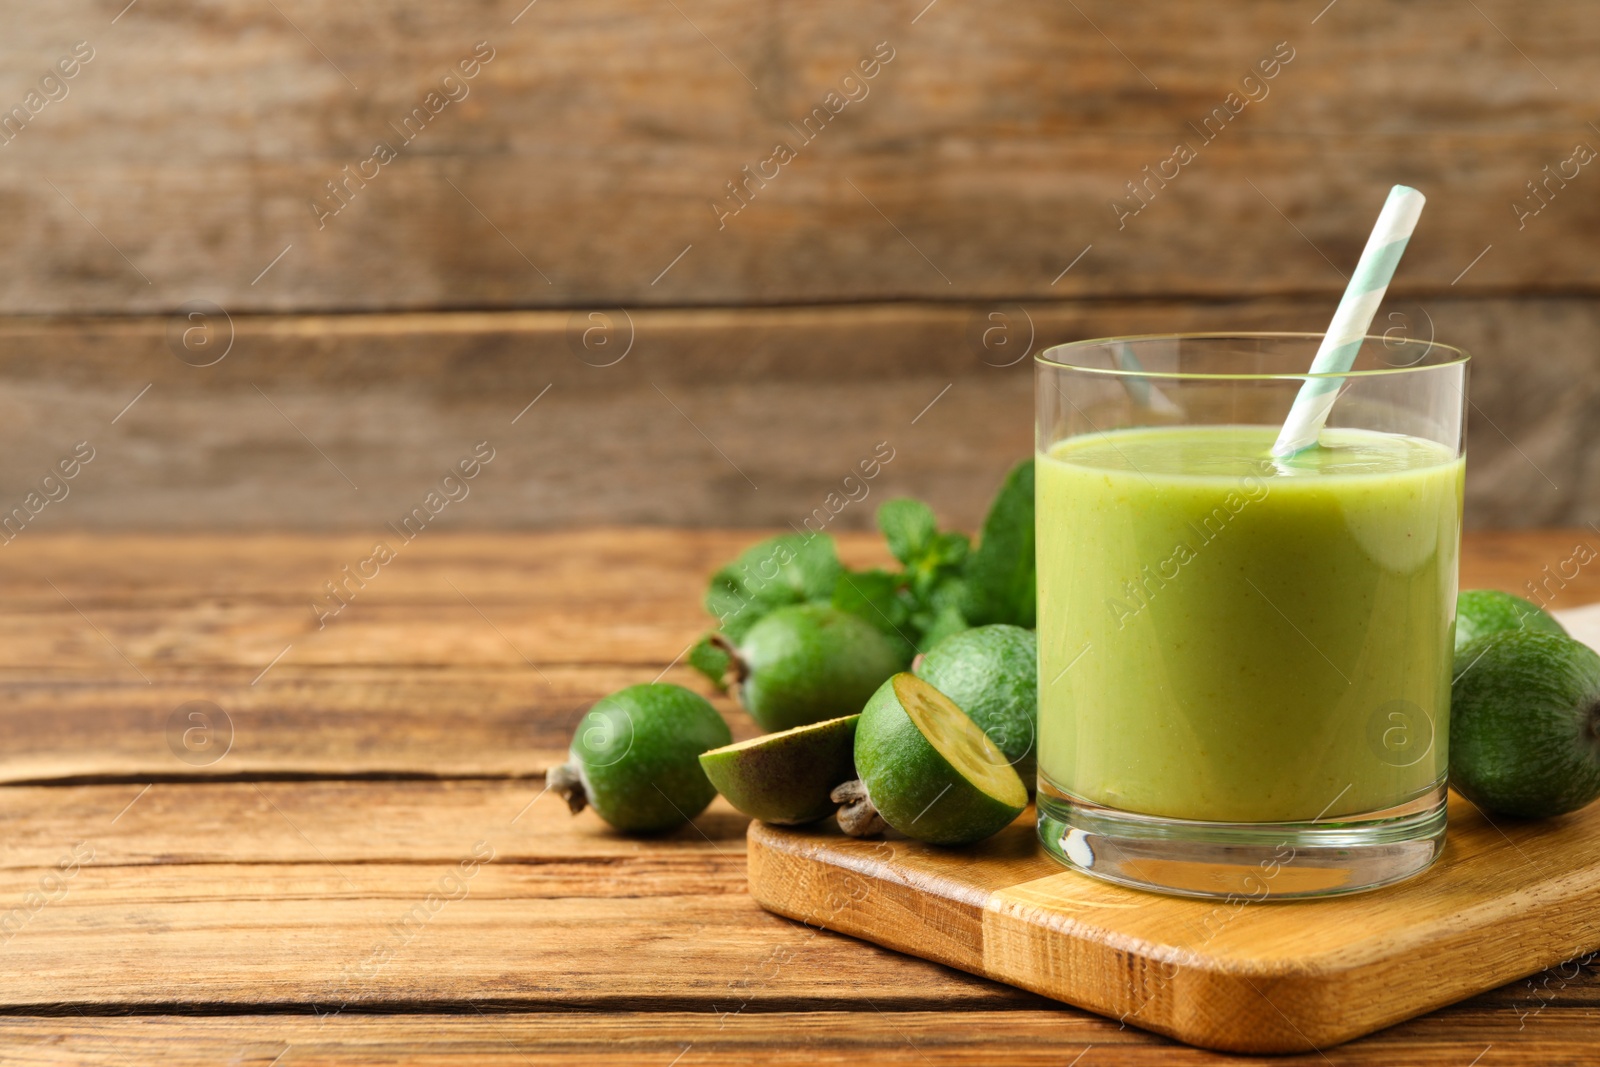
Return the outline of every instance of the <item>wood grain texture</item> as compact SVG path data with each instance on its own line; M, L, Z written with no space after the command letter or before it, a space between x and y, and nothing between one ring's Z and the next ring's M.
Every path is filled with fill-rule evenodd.
M775 918L745 896L745 820L719 801L691 826L650 840L614 835L590 813L570 818L537 778L586 704L622 683L650 680L704 623L697 601L705 573L757 533L595 530L569 533L431 536L367 591L392 621L344 647L351 659L287 656L259 680L217 627L226 616L236 646L255 649L280 613L299 616L306 587L363 540L344 536L72 536L19 539L0 554L6 639L53 656L33 663L15 651L0 673L0 779L38 783L0 787L0 950L0 1060L21 1063L208 1063L554 1062L663 1064L695 1061L993 1063L999 1048L1014 1062L1064 1064L1092 1044L1087 1064L1251 1063L1181 1046L995 982ZM1583 1062L1600 1022L1600 966L1577 961L1350 1044L1287 1062L1462 1067L1492 1044L1496 1063ZM460 601L459 589L518 641L552 625L576 636L537 672L525 665L437 655L433 613ZM1572 532L1474 534L1464 550L1464 583L1512 588L1567 556ZM185 764L167 743L166 722L177 702L209 698L234 718L234 747L216 764ZM480 840L495 851L453 899L398 946L388 938L460 863ZM93 630L134 647L159 629L166 655L136 659L147 684ZM859 565L882 559L875 537L846 535L841 551ZM52 874L79 844L94 849L59 896ZM1600 578L1583 572L1562 593L1563 603L1600 598ZM328 628L362 626L359 600ZM953 953L960 908L941 917ZM737 732L751 729L741 712L719 700ZM385 944L388 964L361 970Z
M615 835L590 812L575 817L538 783L246 783L8 789L0 886L8 981L0 1006L170 1005L189 1012L256 1003L317 1005L322 1013L387 1005L615 1009L641 1005L718 1012L755 1002L767 1007L849 1007L870 999L886 1007L1032 1004L1024 992L970 980L927 963L880 950L863 957L857 946L754 910L742 892L744 818L720 801L690 826L646 841ZM64 876L55 865L69 855L80 861ZM30 907L31 891L52 898Z
M1492 1013L1461 1010L1437 1013L1351 1045L1267 1060L1185 1047L1070 1010L999 1010L982 1014L923 1011L861 1011L741 1013L668 1012L585 1014L340 1015L321 1020L275 1014L221 1017L137 1016L131 1018L64 1016L0 1017L0 1044L12 1062L27 1067L68 1064L109 1067L156 1060L182 1067L230 1063L266 1067L279 1055L282 1063L349 1067L379 1063L526 1067L527 1063L659 1067L681 1055L687 1063L733 1064L764 1063L850 1067L864 1063L992 1067L1000 1048L1006 1063L1026 1067L1060 1067L1079 1055L1084 1067L1097 1063L1133 1067L1282 1064L1286 1067L1351 1067L1402 1064L1412 1067L1459 1067L1491 1045L1496 1062L1510 1064L1582 1064L1592 1053L1593 1015L1575 1011L1540 1019L1510 1045L1502 1021Z
M501 446L499 464L444 524L499 528L625 523L768 526L801 522L879 440L900 450L874 492L926 496L957 526L975 527L997 479L1029 447L1027 366L977 344L996 312L1045 342L1117 333L1268 326L1321 329L1385 188L1397 179L1425 188L1433 202L1377 326L1464 344L1477 353L1467 523L1483 527L1600 523L1600 463L1587 422L1600 380L1600 267L1589 251L1600 228L1591 167L1552 178L1580 142L1600 146L1596 29L1581 0L1520 8L1421 0L1373 21L1334 7L1318 18L1252 0L1219 17L1170 0L1125 11L1102 0L1078 10L1035 0L998 7L896 3L863 14L849 4L611 1L574 8L499 0L262 6L245 0L73 0L7 14L0 38L0 115L12 114L77 41L94 52L56 99L0 134L0 255L0 507L11 507L76 440L95 442L100 463L36 525L57 529L377 529L409 510L475 440ZM883 41L895 57L734 216L712 206L795 129ZM494 55L374 178L344 179L481 40ZM1215 135L1196 131L1280 42L1295 56ZM627 359L620 325L604 353L580 345L596 309L627 325ZM1183 140L1199 153L1170 180L1146 178ZM338 178L349 204L319 222L312 206ZM1138 215L1117 220L1130 182L1149 182ZM220 314L197 334L190 302L210 301ZM842 512L840 526L865 528L870 505ZM213 347L186 352L170 338L204 336Z
M0 320L0 513L7 513L80 440L97 450L66 499L48 506L21 536L65 530L345 530L376 537L406 516L480 440L496 451L463 500L446 508L434 528L545 528L606 523L783 527L804 522L882 442L894 453L863 498L831 518L833 528L867 529L878 502L900 494L927 498L950 525L976 529L1000 478L1032 448L1031 354L1055 342L1109 335L1190 330L1323 329L1330 299L1310 297L1206 302L1115 300L763 308L314 316L213 316L204 327L179 318ZM1449 297L1390 300L1374 328L1462 345L1473 352L1466 521L1476 528L1600 523L1600 457L1588 415L1600 401L1600 299L1584 297ZM206 345L233 346L218 364L195 368L175 358L184 329L208 330Z
M1428 872L1378 893L1285 905L1171 898L1130 890L1061 869L1038 847L1031 818L1024 818L990 841L956 853L908 841L878 842L853 840L834 830L793 830L751 824L750 891L759 904L785 915L1015 984L1190 1043L1240 1053L1304 1051L1328 1047L1590 952L1600 945L1600 808L1545 823L1492 821L1468 802L1453 797L1444 856Z
M147 685L124 666L122 678L73 680L81 668L56 666L51 681L26 668L0 672L0 730L6 740L0 760L0 782L39 782L82 779L140 782L192 777L277 778L380 776L435 778L533 778L563 760L576 726L589 705L602 694L656 678L660 667L631 665L482 668L287 666L281 663L253 686L247 669L210 668L167 671ZM713 696L739 739L759 733L754 723L725 696ZM704 690L700 678L681 666L663 674L661 680ZM185 738L184 731L196 726L211 733ZM197 709L205 718L191 721L188 711Z
M308 1058L337 1022L367 1011L464 1014L485 1026L519 1019L490 1013L552 1009L694 1011L691 1017L631 1020L640 1040L691 1031L679 1044L776 1011L826 1007L861 1030L852 1040L891 1053L909 1031L925 1054L965 1063L964 1041L1016 1043L1031 1056L1037 1039L1144 1048L1135 1031L1065 1011L1018 1016L1028 1026L1013 1035L1010 1020L1031 999L1018 991L773 918L744 900L744 819L720 803L690 827L645 842L610 833L590 814L574 817L527 783L303 783L158 784L142 795L131 785L8 788L0 858L0 899L16 906L79 841L93 849L92 859L4 947L16 968L0 1008L35 1003L66 1015L53 1022L78 1040L125 1032L106 1012L229 1012L268 1002ZM1383 1063L1476 1027L1503 1041L1506 1030L1526 1026L1529 1055L1545 1050L1600 1000L1594 967L1553 971L1543 986L1516 984L1469 1005L1382 1035L1351 1062ZM468 891L399 943L393 960L369 976L359 967L481 840L495 855L464 882ZM595 1020L559 1014L517 1040L518 1044L577 1040ZM388 1040L429 1044L424 1027L481 1037L458 1020L399 1020ZM921 1031L916 1011L982 1012L986 1017ZM806 1026L827 1047L851 1032ZM182 1037L176 1021L168 1037L188 1049L204 1028ZM0 1048L21 1038L0 1026ZM250 1031L222 1029L218 1040Z
M2 247L17 269L0 280L0 311L160 310L200 295L241 310L725 303L985 296L1235 295L1337 290L1364 237L1366 220L1396 179L1427 189L1432 203L1399 285L1443 290L1490 242L1496 246L1463 285L1592 292L1600 270L1589 250L1600 216L1582 173L1520 231L1511 203L1593 132L1600 80L1589 60L1600 34L1581 0L1520 8L1423 0L1377 21L1336 9L1321 17L1258 0L1217 13L1172 1L1126 9L1101 1L1078 11L1037 0L1004 8L898 3L863 12L844 2L763 5L701 0L679 10L642 0L528 10L515 0L264 8L239 0L145 0L121 18L117 0L77 0L8 16L0 101L19 103L74 41L89 40L96 56L2 151L0 197L11 220ZM479 40L495 51L459 101L443 105L408 145L395 129ZM882 42L895 57L808 144L794 130ZM1184 141L1198 154L1121 230L1110 204ZM782 140L798 155L721 227L711 204ZM1196 130L1280 44L1293 58L1208 142ZM310 204L384 139L399 157L348 188L348 205L320 226ZM1091 259L1054 284L1077 251L1092 243Z
M362 539L339 536L68 535L19 538L0 553L0 735L0 782L96 778L139 782L187 777L538 776L566 750L571 730L591 702L610 691L658 677L709 692L678 657L712 622L699 606L706 576L762 532L592 530L530 534L442 534L422 538L321 630L309 605L320 584L363 551ZM1591 530L1473 534L1463 548L1462 585L1522 592L1595 536ZM215 729L232 729L226 752L190 750L182 743L185 703L205 700L221 711ZM1546 590L1550 605L1560 610L1600 599L1600 572L1582 568L1565 587ZM850 532L839 537L841 555L855 566L881 565L887 557L878 536ZM738 737L752 736L756 726L728 698L711 694Z

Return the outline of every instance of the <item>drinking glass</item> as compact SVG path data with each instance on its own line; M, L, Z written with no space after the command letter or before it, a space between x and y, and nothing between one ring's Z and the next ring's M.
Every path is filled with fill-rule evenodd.
M1254 898L1322 896L1368 889L1411 876L1433 863L1443 846L1450 691L1462 502L1466 352L1429 341L1369 336L1347 374L1309 375L1320 334L1246 333L1125 337L1057 345L1036 357L1037 421L1036 461L1039 661L1038 826L1045 849L1072 867L1111 881L1180 895ZM1271 456L1273 442L1303 384L1321 376L1342 382L1319 445L1284 459Z

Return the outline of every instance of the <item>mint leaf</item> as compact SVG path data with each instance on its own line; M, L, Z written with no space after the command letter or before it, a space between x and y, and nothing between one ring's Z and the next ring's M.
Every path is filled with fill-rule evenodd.
M929 505L914 499L905 498L888 501L878 510L878 522L886 537L891 552L905 568L896 578L896 600L907 617L903 622L896 616L897 631L909 643L914 642L916 651L928 649L930 628L936 637L967 628L958 598L951 597L952 582L958 583L970 549L970 540L963 533L938 531L936 517Z
M831 599L833 607L856 615L883 632L901 650L903 659L908 661L916 650L911 608L903 591L901 576L879 569L863 571L841 571Z
M985 519L979 546L969 557L964 570L967 586L962 611L972 627L1002 622L1033 629L1037 621L1035 538L1034 461L1030 459L1016 466L1006 477Z
M706 634L691 649L688 655L688 665L703 675L720 691L726 690L725 678L732 661L728 653L711 641L711 634Z
M832 606L859 616L877 628L891 635L909 624L910 613L907 605L901 598L901 580L899 576L880 569L863 571L843 571L839 577L831 599Z
M908 567L906 577L910 595L919 606L924 606L936 590L950 580L961 576L963 564L969 554L970 543L965 534L946 532L935 535Z
M842 569L831 536L785 534L755 544L713 575L705 598L705 608L718 619L718 629L736 643L763 615L782 605L829 600Z
M931 650L947 637L971 628L958 608L949 606L941 609L929 619L923 630L920 650L926 652Z
M959 577L947 577L935 587L927 598L924 610L913 615L913 622L921 633L920 650L925 652L930 650L946 637L970 628L962 610L967 593L966 581Z
M910 498L897 498L886 502L878 508L876 515L877 523L885 537L892 556L903 564L909 566L926 552L930 542L935 538L937 525L933 511L926 503Z

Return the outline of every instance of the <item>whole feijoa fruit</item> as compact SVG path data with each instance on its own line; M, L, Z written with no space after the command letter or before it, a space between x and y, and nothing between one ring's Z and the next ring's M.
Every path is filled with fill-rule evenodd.
M736 809L758 820L777 825L799 825L815 821L833 813L836 806L830 799L831 790L854 777L853 746L858 714L769 734L702 753L698 760L712 784Z
M1013 765L1031 793L1036 779L1036 740L1038 705L1038 664L1036 632L1012 625L994 624L958 632L939 642L914 665L913 672L952 700L979 725Z
M737 647L729 646L740 700L746 711L767 731L783 730L859 712L867 699L885 679L905 665L901 654L882 632L857 615L823 604L786 605L769 613L751 628Z
M1457 657L1458 673L1452 687L1448 781L1457 792L1490 811L1531 819L1572 812L1600 797L1600 655L1580 642L1558 634L1522 630L1493 633L1467 646Z
M579 723L566 762L547 771L547 786L565 799L574 815L588 805L610 825L625 832L648 833L670 829L689 821L705 809L717 794L697 760L702 752L730 743L732 734L723 719L704 698L677 685L654 683L628 687L597 701Z
M1479 638L1498 632L1526 630L1564 635L1568 632L1557 620L1532 601L1497 590L1466 590L1458 596L1455 647L1457 653Z
M848 833L863 836L880 830L882 822L908 837L935 844L959 845L989 837L1013 821L1028 803L1027 791L1013 768L984 731L949 698L912 673L896 673L867 702L857 726L854 755L858 779L835 790L834 799L841 802L840 825Z

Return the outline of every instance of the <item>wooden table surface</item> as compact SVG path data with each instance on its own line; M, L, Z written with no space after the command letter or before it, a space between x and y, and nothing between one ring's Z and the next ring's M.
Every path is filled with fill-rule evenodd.
M1061 1004L766 914L745 895L744 819L720 800L691 826L652 841L616 836L588 812L574 819L541 783L588 703L614 688L659 677L700 688L680 658L706 623L698 604L706 573L755 537L748 532L596 531L538 535L427 535L408 545L320 629L310 600L371 551L367 536L20 536L0 553L0 717L0 976L0 1061L7 1064L624 1063L775 1063L1176 1064L1259 1062L1186 1048ZM1593 1063L1600 1045L1600 965L1582 960L1345 1046L1284 1062L1436 1065ZM1586 531L1472 535L1464 559L1463 584L1519 590L1599 535ZM1600 567L1571 579L1553 606L1600 600ZM856 563L879 559L872 538L847 536L841 551ZM739 737L755 732L740 711L718 699Z

